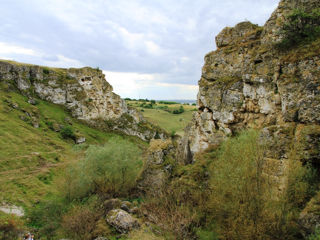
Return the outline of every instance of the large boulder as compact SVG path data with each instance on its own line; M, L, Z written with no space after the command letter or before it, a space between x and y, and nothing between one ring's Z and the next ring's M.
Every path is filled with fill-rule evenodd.
M121 209L115 209L108 212L107 219L108 224L109 224L115 228L118 232L122 233L126 233L132 230L132 229L139 228L140 224L138 223L137 219L133 217L128 213L125 211Z

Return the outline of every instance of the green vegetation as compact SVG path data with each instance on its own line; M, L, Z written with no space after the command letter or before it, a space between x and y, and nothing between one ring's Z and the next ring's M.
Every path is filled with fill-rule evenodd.
M284 24L282 28L282 32L284 36L284 38L280 43L276 44L279 49L289 49L298 45L304 43L316 40L320 35L320 8L315 8L311 12L307 12L302 9L296 9L289 14L286 18L286 22Z
M62 138L66 139L70 138L68 139L71 139L75 140L75 135L73 131L72 127L68 126L64 127L61 130L61 134Z
M72 118L67 111L60 106L39 100L36 106L29 104L26 97L14 92L7 92L0 89L0 179L1 190L0 197L0 202L7 202L21 206L27 207L43 198L52 188L52 180L61 174L61 169L64 169L68 163L75 161L84 153L74 150L74 140L70 141L63 137L74 137L74 134L81 134L86 140L86 145L104 144L111 138L117 134L103 132L97 129L92 128L83 123ZM39 124L38 128L34 128L33 124ZM135 138L126 137L136 142Z
M102 220L104 215L101 206L103 199L118 197L129 198L131 190L135 187L135 182L142 168L142 150L134 143L122 137L113 137L103 146L92 145L87 148L85 157L78 162L70 165L57 181L57 191L38 203L29 213L28 216L31 220L30 225L39 229L42 236L47 236L48 239L56 237L60 234L75 239L91 239L100 235L108 236L114 234L114 231Z
M320 229L318 228L317 228L314 234L313 234L308 237L308 240L320 240Z
M142 167L142 161L141 159L142 151L133 143L123 139L113 137L103 146L91 145L86 152L86 157L73 167L68 169L66 176L67 179L65 189L66 196L69 201L73 201L75 199L80 199L89 196L92 192L110 196L111 197L116 197L120 195L125 195L130 189L134 187L135 181Z
M177 239L190 239L195 236L201 239L299 239L299 233L298 220L299 214L311 197L315 194L314 187L317 183L314 171L311 167L302 164L295 153L297 146L293 146L287 165L288 177L285 182L285 187L283 191L278 191L279 183L274 176L264 173L272 171L266 163L265 158L267 147L259 138L259 132L253 131L247 131L227 140L218 148L214 146L205 153L198 156L194 164L183 166L175 164L173 170L173 178L157 198L149 197L143 204L146 209L154 214L164 226L164 230L172 232ZM177 226L178 221L181 225Z
M10 239L14 240L17 239L16 237L20 231L24 230L24 226L23 222L20 218L10 214L8 214L2 213L0 210L0 239L3 240Z
M136 108L140 110L145 118L152 123L164 129L170 133L176 133L180 135L184 135L183 134L184 129L191 120L194 112L196 110L195 105L191 105L187 104L182 105L178 103L173 102L161 101L157 102L153 100L147 103L145 99L142 102L130 99L131 100L126 100L128 105Z

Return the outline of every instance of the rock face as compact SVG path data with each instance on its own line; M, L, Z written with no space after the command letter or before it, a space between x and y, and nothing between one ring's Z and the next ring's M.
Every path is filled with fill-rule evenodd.
M175 153L175 148L171 140L153 139L150 144L148 151L147 159L145 164L144 169L141 175L141 179L139 180L137 185L141 192L146 193L152 196L157 196L162 189L164 188L170 174Z
M212 146L219 145L226 137L231 136L247 128L261 129L261 137L268 147L265 154L264 172L273 180L275 188L275 197L287 187L288 165L293 148L296 154L294 158L306 163L312 164L320 175L320 39L304 45L281 51L273 46L284 38L279 31L285 20L285 16L294 9L299 8L309 10L320 7L320 0L282 0L277 8L263 27L246 22L239 23L234 28L226 27L216 38L217 50L206 54L201 78L199 82L199 91L197 99L198 111L194 115L192 122L185 130L185 135L179 144L177 157L184 165L196 161L196 154ZM307 206L300 216L301 231L305 236L311 233L320 225L319 212L319 194Z
M186 134L180 146L180 151L185 162L193 161L192 155L205 149L211 145L219 144L226 137L248 127L259 128L281 125L288 123L311 125L320 123L320 72L319 43L294 49L284 52L275 49L272 45L281 39L279 32L280 27L284 20L284 16L295 8L309 8L320 7L320 2L316 0L283 0L263 28L248 22L242 22L231 28L225 28L216 38L217 50L209 53L205 56L205 63L202 70L202 75L199 82L198 105L199 110L194 116L193 122L186 130Z
M65 106L72 113L73 117L85 121L94 125L102 125L107 126L113 130L118 130L130 135L134 135L139 137L144 140L148 140L154 137L159 130L158 135L162 137L161 130L154 127L144 121L141 115L136 110L128 108L125 102L117 94L113 93L113 88L106 80L104 75L101 70L87 67L76 69L75 68L65 69L51 68L18 63L10 61L0 61L0 83L12 89L18 89L24 94L34 101L33 97L35 96L47 101Z

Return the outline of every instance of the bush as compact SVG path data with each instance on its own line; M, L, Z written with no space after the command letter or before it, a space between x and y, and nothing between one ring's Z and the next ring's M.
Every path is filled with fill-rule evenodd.
M75 135L72 128L69 126L64 127L62 128L60 133L62 137L62 138L67 139L71 139L75 140Z
M60 227L62 215L67 211L68 205L62 198L55 196L51 196L36 205L26 213L30 222L30 226L34 228L39 229L39 235L45 236L49 239L53 238L56 234L56 230Z
M99 217L97 213L89 208L90 207L83 206L79 205L81 206L76 206L72 208L69 212L62 217L62 227L67 236L73 239L82 240L93 239L94 235L94 231L96 226L96 223Z
M19 234L24 230L24 225L22 221L17 217L13 215L3 214L5 213L0 212L0 240L17 239L18 239Z
M315 40L317 38L320 36L320 8L318 8L308 13L301 9L295 9L291 14L286 17L286 21L282 28L281 32L284 36L283 40L276 46L280 49L285 49L293 47L301 43Z
M50 72L49 68L45 67L43 69L43 73L45 74L49 74Z
M142 167L141 151L134 143L118 138L112 138L103 146L90 146L87 150L85 159L81 160L77 165L68 169L64 186L64 191L67 198L70 202L74 199L80 199L95 193L115 197L121 195L127 195L130 190L135 184L136 179Z
M173 113L174 114L180 114L184 112L185 111L182 105L181 105L179 109L173 110L172 114Z

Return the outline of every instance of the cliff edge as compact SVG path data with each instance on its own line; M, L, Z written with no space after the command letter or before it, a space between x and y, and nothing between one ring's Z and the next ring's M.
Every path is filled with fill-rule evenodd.
M134 109L128 107L123 99L118 95L114 93L111 85L106 81L105 76L101 70L87 67L77 69L75 68L66 69L60 68L51 68L2 60L0 63L0 82L2 87L13 90L18 90L25 95L31 100L34 98L39 98L57 104L65 106L71 112L72 116L78 119L83 120L92 125L107 129L120 131L126 134L136 136L144 140L149 140L157 135L163 138L166 134L161 129L154 126L144 120L141 114Z

